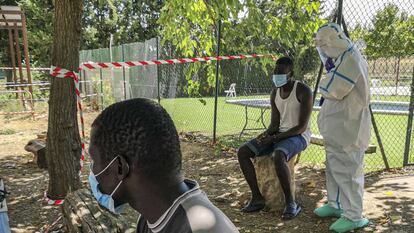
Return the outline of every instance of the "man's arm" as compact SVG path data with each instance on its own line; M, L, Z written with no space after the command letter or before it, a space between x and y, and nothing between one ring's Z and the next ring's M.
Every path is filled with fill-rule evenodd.
M276 94L276 90L274 87L270 95L271 113L271 121L269 126L268 129L256 137L257 141L260 143L264 142L262 141L268 141L272 139L271 135L273 135L279 132L280 119L280 115L274 102Z
M269 135L275 134L275 133L279 132L280 120L280 114L276 106L275 101L276 94L276 90L277 89L273 88L270 96L271 112L271 120L270 124L268 128L265 132Z
M313 102L312 93L311 89L307 86L301 83L298 83L297 96L300 102L299 124L285 132L274 135L274 142L277 142L283 139L293 136L301 134L306 131L310 117L312 112Z

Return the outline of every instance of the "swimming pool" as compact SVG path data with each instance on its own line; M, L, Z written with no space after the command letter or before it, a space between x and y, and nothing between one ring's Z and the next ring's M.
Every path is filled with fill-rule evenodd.
M391 115L408 115L409 111L409 102L405 102L387 101L372 101L371 103L371 107L374 113L380 114ZM319 104L319 99L315 101L314 110L318 110L320 109Z

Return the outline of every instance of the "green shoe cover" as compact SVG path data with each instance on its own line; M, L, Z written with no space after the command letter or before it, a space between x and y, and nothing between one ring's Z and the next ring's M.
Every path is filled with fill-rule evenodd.
M336 232L341 233L346 232L360 228L362 228L369 224L369 220L365 218L362 219L362 220L355 222L348 219L344 217L342 217L339 219L331 225L329 229Z
M314 212L317 216L322 217L335 217L340 218L343 211L342 209L337 209L332 207L328 204L326 204L321 207L315 209Z

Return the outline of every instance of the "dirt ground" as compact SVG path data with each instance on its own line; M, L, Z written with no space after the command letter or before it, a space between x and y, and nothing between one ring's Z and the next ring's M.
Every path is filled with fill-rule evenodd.
M228 149L220 151L215 150L207 139L187 134L182 134L183 168L186 177L197 180L210 199L215 204L228 215L241 232L328 232L329 225L336 219L317 219L312 212L314 208L324 203L326 192L324 185L324 172L323 168L300 165L296 166L297 199L303 207L303 211L298 218L290 221L284 221L280 219L281 211L273 212L263 211L253 214L243 214L239 210L249 198L249 192L238 166L236 154L234 149ZM8 213L11 226L13 232L65 232L60 212L60 207L47 205L43 199L43 195L48 185L48 172L40 169L33 163L33 156L24 150L27 141L36 138L37 134L47 130L47 115L40 115L35 122L28 117L0 118L0 177L4 178L9 192L7 202L9 209ZM380 172L367 174L366 178L365 207L365 215L372 221L368 227L357 232L414 232L414 170L400 169L390 172ZM124 214L131 222L131 226L135 225L138 214L130 209ZM86 113L86 125L89 126L97 113ZM82 177L85 185L87 185L88 166L85 166Z

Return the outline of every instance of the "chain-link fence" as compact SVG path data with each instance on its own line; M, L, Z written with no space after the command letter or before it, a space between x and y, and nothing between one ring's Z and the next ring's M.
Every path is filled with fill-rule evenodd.
M368 60L372 100L371 105L377 129L372 131L371 145L365 159L367 171L385 168L385 157L390 167L400 167L404 164L414 164L412 136L410 132L409 114L412 101L414 54L413 42L414 22L414 1L404 1L382 0L380 1L344 1L342 10L343 26L349 33L350 37ZM171 115L179 131L196 132L210 136L213 132L215 92L214 86L216 62L207 62L135 67L131 68L83 71L82 80L86 82L82 88L83 92L102 93L102 99L97 96L90 98L99 105L106 106L111 103L125 99L139 97L158 99ZM270 124L269 94L272 88L270 77L275 61L270 57L220 61L220 84L217 109L217 133L219 143L237 147L244 141L256 135ZM110 50L105 49L81 51L81 62L135 61L174 58L181 58L180 53L171 46L160 46L157 38L143 43L137 43L114 47ZM298 53L287 53L295 61L295 78L301 80L313 89L319 73L320 64L314 45L306 45L311 48ZM304 163L323 164L326 156L322 144L312 143L299 159ZM321 17L331 21L338 16L338 1L322 1ZM317 125L318 108L315 107L311 117L311 127L313 136L315 143L320 138Z
M28 83L27 74L24 69L22 72L16 72L19 76L21 78L19 83L14 82L12 74L13 67L0 67L0 115L12 116L19 114L29 114L34 115L34 112L39 113L46 112L47 108L47 102L49 94L50 83L48 82L46 77L49 70L45 68L31 68L31 75L34 81L30 84ZM17 67L15 71L19 71Z
M382 142L384 153L391 167L401 166L405 160L406 164L414 162L412 142L413 137L406 131L412 123L408 123L410 99L412 95L414 59L414 1L407 1L386 0L381 1L344 1L343 9L344 21L349 31L351 38L359 44L369 63L369 70L371 85L371 107L378 112L375 115L375 121L378 127L378 133L372 132L372 144L380 145L379 138ZM366 162L370 169L376 169L384 166L380 149L377 152L366 157Z
M122 68L85 70L81 72L81 90L91 103L102 107L107 106L112 103L127 99L139 97L152 98L157 98L157 88L158 84L157 77L157 66L138 66L136 67L126 67ZM142 43L133 43L116 46L111 49L104 49L86 50L80 52L80 63L95 62L128 61L147 60L153 60L157 58L157 39L152 39Z

